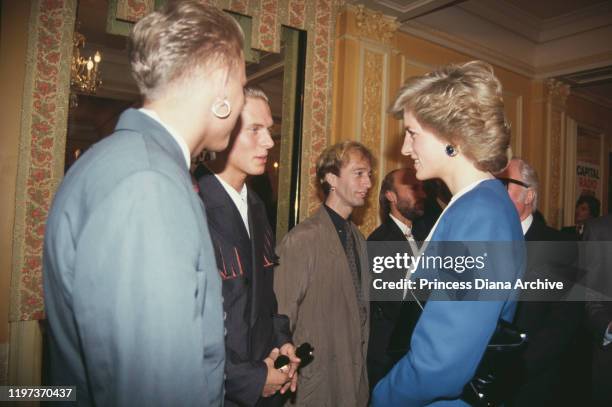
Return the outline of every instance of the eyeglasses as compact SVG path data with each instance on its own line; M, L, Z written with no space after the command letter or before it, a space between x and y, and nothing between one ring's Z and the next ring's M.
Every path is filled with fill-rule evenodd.
M525 188L529 188L532 187L528 184L522 181L510 178L503 178L501 177L497 179L502 182L503 185L507 188L510 183L515 184L521 186Z

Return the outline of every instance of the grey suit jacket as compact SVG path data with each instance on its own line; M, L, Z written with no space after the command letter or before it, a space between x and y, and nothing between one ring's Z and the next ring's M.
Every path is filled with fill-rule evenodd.
M66 175L55 197L46 226L44 253L44 280L45 302L49 328L50 385L76 385L78 405L118 406L221 405L223 398L224 345L221 287L202 203L193 189L186 164L178 144L157 122L137 110L130 109L122 114L113 135L96 144L77 161Z

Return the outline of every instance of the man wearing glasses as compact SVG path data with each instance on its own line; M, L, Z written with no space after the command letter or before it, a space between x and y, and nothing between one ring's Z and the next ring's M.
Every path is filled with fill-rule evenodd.
M504 173L504 177L497 178L506 186L509 196L513 202L518 212L521 222L524 235L528 231L533 222L533 214L537 208L537 200L538 196L537 189L538 186L535 172L529 167L532 171L525 170L526 164L521 159L513 158L508 165ZM527 178L531 178L529 183L522 180L524 174Z
M531 406L560 405L569 395L564 394L562 390L563 367L567 363L568 355L576 333L581 309L578 302L561 302L565 292L552 302L549 293L541 294L548 301L540 301L531 294L526 302L527 293L522 293L521 300L517 306L514 323L520 330L527 333L529 344L513 367L513 372L508 376L517 380L512 387L512 397L509 406ZM566 240L562 233L546 225L544 219L534 215L537 209L539 179L534 169L522 159L512 158L506 169L498 178L507 188L509 196L517 209L525 238L528 243L527 252L527 268L523 280L531 280L548 278L563 281L568 292L571 285L570 268L563 265L574 261L569 253L566 258L560 255L553 243L534 243ZM564 249L562 252L572 252Z

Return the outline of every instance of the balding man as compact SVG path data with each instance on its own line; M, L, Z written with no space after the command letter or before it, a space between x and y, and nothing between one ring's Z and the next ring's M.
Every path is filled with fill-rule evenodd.
M525 301L523 296L523 301L518 303L514 321L518 328L528 334L528 346L515 364L511 379L516 380L512 397L509 406L543 406L563 404L564 396L562 384L562 368L567 360L568 353L575 335L579 319L580 307L577 303L557 301L532 301ZM526 242L549 242L566 240L561 232L547 226L541 217L533 215L537 209L539 181L535 170L526 162L518 158L513 158L499 178L506 185L508 193L518 212ZM552 248L552 242L545 245L532 243L533 246L528 245L526 270L524 280L549 277L558 280L563 279L567 286L572 276L562 275L570 269L563 264L573 261L571 257L563 259Z

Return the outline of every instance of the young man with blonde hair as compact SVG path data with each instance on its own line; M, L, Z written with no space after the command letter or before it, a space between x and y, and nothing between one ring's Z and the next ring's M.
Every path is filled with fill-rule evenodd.
M287 316L279 314L273 289L275 255L274 236L266 215L264 203L246 183L247 177L265 174L268 152L275 145L269 130L274 124L266 94L258 88L246 87L245 92L245 104L239 120L232 134L229 148L220 154L203 169L203 174L199 180L199 193L205 205L223 290L226 331L226 381L225 406L278 406L283 401L280 393L296 389L297 375L296 370L298 361L295 357ZM288 355L294 363L290 368L281 370L274 368L274 362L280 354Z

